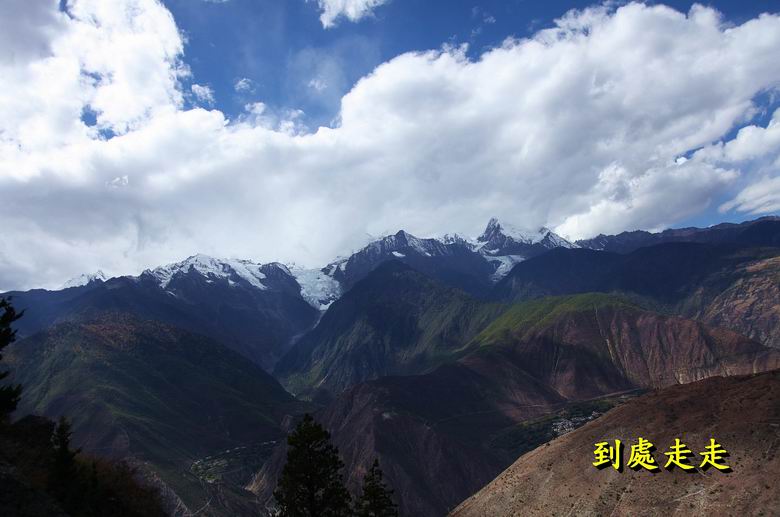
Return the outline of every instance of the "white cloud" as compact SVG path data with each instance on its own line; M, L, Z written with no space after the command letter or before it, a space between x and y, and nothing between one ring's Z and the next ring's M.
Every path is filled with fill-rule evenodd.
M776 175L773 177L767 176L757 181L753 182L742 190L734 199L726 203L721 206L721 211L725 212L736 209L741 212L745 212L757 215L780 211L780 176Z
M309 87L317 91L317 92L321 92L327 88L327 83L321 79L319 78L315 78L311 80L310 80L308 84Z
M344 17L353 22L359 21L361 19L372 14L374 9L386 3L389 0L316 0L322 12L320 20L324 28L331 28L335 26L338 18Z
M190 89L197 100L206 104L210 105L214 104L215 100L214 96L214 92L212 88L206 85L192 84Z
M252 80L248 78L239 78L234 84L234 90L238 93L250 93L256 89Z
M52 2L44 0L4 0L2 8L3 15L0 19L0 60L5 63L24 62L29 59L46 57L51 54L51 40L65 28L64 17L56 10L51 8Z
M778 209L777 115L767 127L746 127L728 142L720 142L757 111L751 99L780 85L780 17L767 15L727 28L713 10L696 6L686 15L665 7L631 4L613 11L599 8L568 14L553 27L527 40L511 40L471 61L462 48L404 54L378 67L343 96L337 125L306 132L299 111L277 112L257 102L231 123L218 109L184 108L181 79L186 76L181 37L168 11L156 0L120 0L110 3L80 0L71 4L72 18L59 14L51 1L52 13L30 15L48 21L51 28L34 35L0 63L0 210L6 228L0 238L0 289L57 284L81 272L102 269L113 274L133 272L197 252L262 260L293 260L316 266L360 244L363 235L405 229L421 235L449 232L476 233L492 214L523 226L549 225L575 237L634 228L666 226L731 198L721 209L757 213ZM97 127L89 127L80 118L86 109L96 113Z
M721 212L736 210L753 214L763 214L780 210L780 109L778 109L765 129L753 125L742 128L734 139L726 143L713 146L700 150L697 154L703 160L718 162L736 163L753 170L757 179L751 178L748 184L731 200L720 205Z

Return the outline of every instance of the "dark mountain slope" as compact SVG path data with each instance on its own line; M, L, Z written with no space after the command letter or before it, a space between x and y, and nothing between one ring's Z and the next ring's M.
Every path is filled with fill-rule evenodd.
M473 245L457 237L445 240L417 238L404 231L399 231L395 235L387 236L373 242L344 260L330 265L326 269L331 276L339 281L345 291L350 289L378 266L388 261L401 261L420 271L449 285L459 288L476 295L485 295L492 286L490 275L494 272L494 268L472 249Z
M316 320L318 312L301 298L299 287L294 279L271 265L265 265L265 271L268 287L262 290L243 281L205 275L193 269L178 271L164 287L150 271L138 277L122 277L58 291L37 290L11 293L16 307L26 310L25 316L19 323L19 336L28 336L58 322L80 319L90 314L107 310L133 314L140 318L159 321L212 337L265 368L270 369L276 361L287 349L292 338L310 328Z
M691 242L711 244L732 244L736 243L749 246L780 247L780 217L774 216L770 216L737 224L731 223L723 223L707 228L690 228L670 229L657 233L642 231L623 232L616 235L599 235L591 239L580 240L575 243L584 248L621 253L629 253L643 247L666 243L679 242Z
M461 504L451 515L468 517L524 515L539 516L576 514L581 515L638 515L657 516L679 514L714 515L780 515L780 492L773 483L780 475L780 456L776 453L780 420L780 371L745 377L716 377L690 384L675 386L634 399L610 411L602 417L523 456L487 486ZM656 462L665 463L663 453L678 437L696 453L701 452L713 437L731 454L725 461L735 470L730 474L709 471L692 475L677 469L652 475L645 471L626 469L621 473L609 468L598 470L592 466L594 443L618 438L631 445L639 436L657 445Z
M713 326L725 326L774 347L780 346L780 248L747 248L735 245L715 245L688 243L675 243L642 248L626 255L586 250L557 249L519 264L495 287L495 299L521 301L543 296L589 292L616 292L629 294L662 311L700 320Z
M337 393L353 384L387 375L421 373L449 358L460 350L504 308L496 304L485 304L474 300L463 292L443 285L397 261L390 261L381 265L331 306L314 329L302 338L280 362L274 372L295 394L321 388Z
M348 466L350 484L355 489L363 472L378 455L390 485L398 491L403 513L411 515L442 515L468 495L467 487L478 487L485 478L495 476L521 453L552 434L554 424L568 424L573 407L586 417L605 404L596 400L632 391L687 382L711 376L750 373L780 367L780 353L727 330L709 328L702 324L681 318L659 315L612 296L593 294L529 302L511 309L484 330L471 342L476 349L453 363L443 364L428 374L399 377L387 377L350 387L317 416L330 430ZM269 498L285 456L282 446L258 474L250 487L262 500Z
M24 391L19 414L34 413L54 418L65 414L74 422L75 442L86 451L114 457L128 457L152 467L187 505L202 505L207 497L199 481L189 470L194 459L227 449L280 438L282 434L279 424L286 414L297 412L303 408L272 378L256 365L208 338L188 333L166 325L114 313L101 315L88 321L63 323L16 343L7 358L15 382L23 383Z

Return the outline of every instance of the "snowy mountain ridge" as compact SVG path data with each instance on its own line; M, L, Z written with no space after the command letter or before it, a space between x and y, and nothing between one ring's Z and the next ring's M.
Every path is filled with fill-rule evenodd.
M491 218L485 230L476 240L480 251L485 254L494 255L499 255L503 249L512 246L527 246L540 245L549 249L556 247L574 248L578 247L545 227L541 227L535 231L527 231L506 223L500 223L497 218Z
M330 263L322 271L341 282L348 280L350 276L360 275L378 260L389 259L418 260L427 258L452 257L460 253L476 253L491 266L490 280L494 283L498 281L510 271L515 264L550 249L558 247L574 248L578 247L545 227L532 231L523 230L515 226L500 222L496 217L490 219L483 233L475 238L466 238L456 234L446 234L440 237L419 238L402 230L394 234L375 239L349 256Z
M235 283L240 279L259 289L264 290L268 288L263 282L267 277L261 270L263 265L248 260L230 259L218 259L202 254L197 254L179 262L145 270L141 275L148 275L156 279L162 289L166 289L177 274L184 274L194 271L207 278L214 278L227 279L229 283Z
M324 312L348 288L384 260L400 260L418 265L432 261L438 263L461 263L462 268L477 267L493 284L504 277L517 263L555 247L578 247L544 227L534 231L525 231L492 218L483 233L476 238L466 238L456 234L446 234L440 237L419 238L403 230L371 241L364 247L346 257L342 257L319 269L304 268L293 263L286 265L276 262L264 264L242 259L221 259L202 254L193 255L181 261L145 270L137 278L151 278L164 290L168 290L172 281L180 275L197 274L205 278L207 282L226 280L231 287L240 284L263 290L273 289L274 282L268 277L294 279L300 287L300 296L314 308ZM106 275L100 271L91 275L82 275L69 281L62 288L82 286L94 281L107 281Z
M90 274L82 274L76 277L72 278L63 284L60 289L66 289L74 287L79 287L83 286L88 285L93 282L99 281L102 282L108 279L102 270L98 270L94 273Z

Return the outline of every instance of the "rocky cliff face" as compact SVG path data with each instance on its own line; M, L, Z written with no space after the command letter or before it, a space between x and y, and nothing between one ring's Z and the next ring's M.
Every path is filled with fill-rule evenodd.
M690 384L674 386L629 401L588 424L524 455L488 485L457 507L451 515L458 517L506 516L515 515L541 516L574 514L587 516L606 515L670 515L677 514L718 515L775 515L780 513L780 494L773 482L780 474L780 456L776 452L780 419L780 371L745 377L716 377ZM710 471L690 474L677 469L654 474L626 469L621 473L609 468L598 470L592 466L594 443L620 439L633 444L639 436L657 445L656 462L665 463L663 453L678 437L695 452L702 451L713 437L731 454L725 461L734 469L731 474Z
M711 325L729 328L752 338L768 346L780 349L780 257L773 257L744 264L730 279L729 284L709 300L702 296L705 300L702 307L688 309L688 316L705 322ZM696 298L701 291L692 293L691 298Z
M561 393L576 397L589 389L589 374L578 376L583 367L574 350L590 353L615 370L633 386L648 388L656 388L695 381L718 375L737 375L769 370L780 367L780 353L767 349L755 341L727 329L710 327L696 321L653 313L636 309L606 307L570 314L557 320L554 324L536 334L536 339L530 339L528 344L518 343L519 352L526 360L538 362L534 368L537 375L549 375L549 382ZM532 350L533 344L539 343L538 337L547 338L540 342L553 343L552 348ZM537 358L548 361L542 365Z

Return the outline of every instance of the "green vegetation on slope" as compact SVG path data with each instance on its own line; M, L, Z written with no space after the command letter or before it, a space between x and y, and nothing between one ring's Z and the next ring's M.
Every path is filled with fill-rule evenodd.
M303 393L321 387L338 392L353 384L387 375L405 375L426 372L442 363L457 357L475 335L506 309L506 305L477 301L462 291L445 286L402 264L389 262L382 265L332 305L316 328L299 341L276 368L275 373L293 393Z
M496 319L486 328L475 337L474 342L482 346L486 345L499 344L506 341L511 337L522 337L547 327L563 316L574 313L600 310L609 307L618 307L633 310L642 310L638 305L624 297L600 293L587 293L578 295L558 296L551 296L514 305Z

